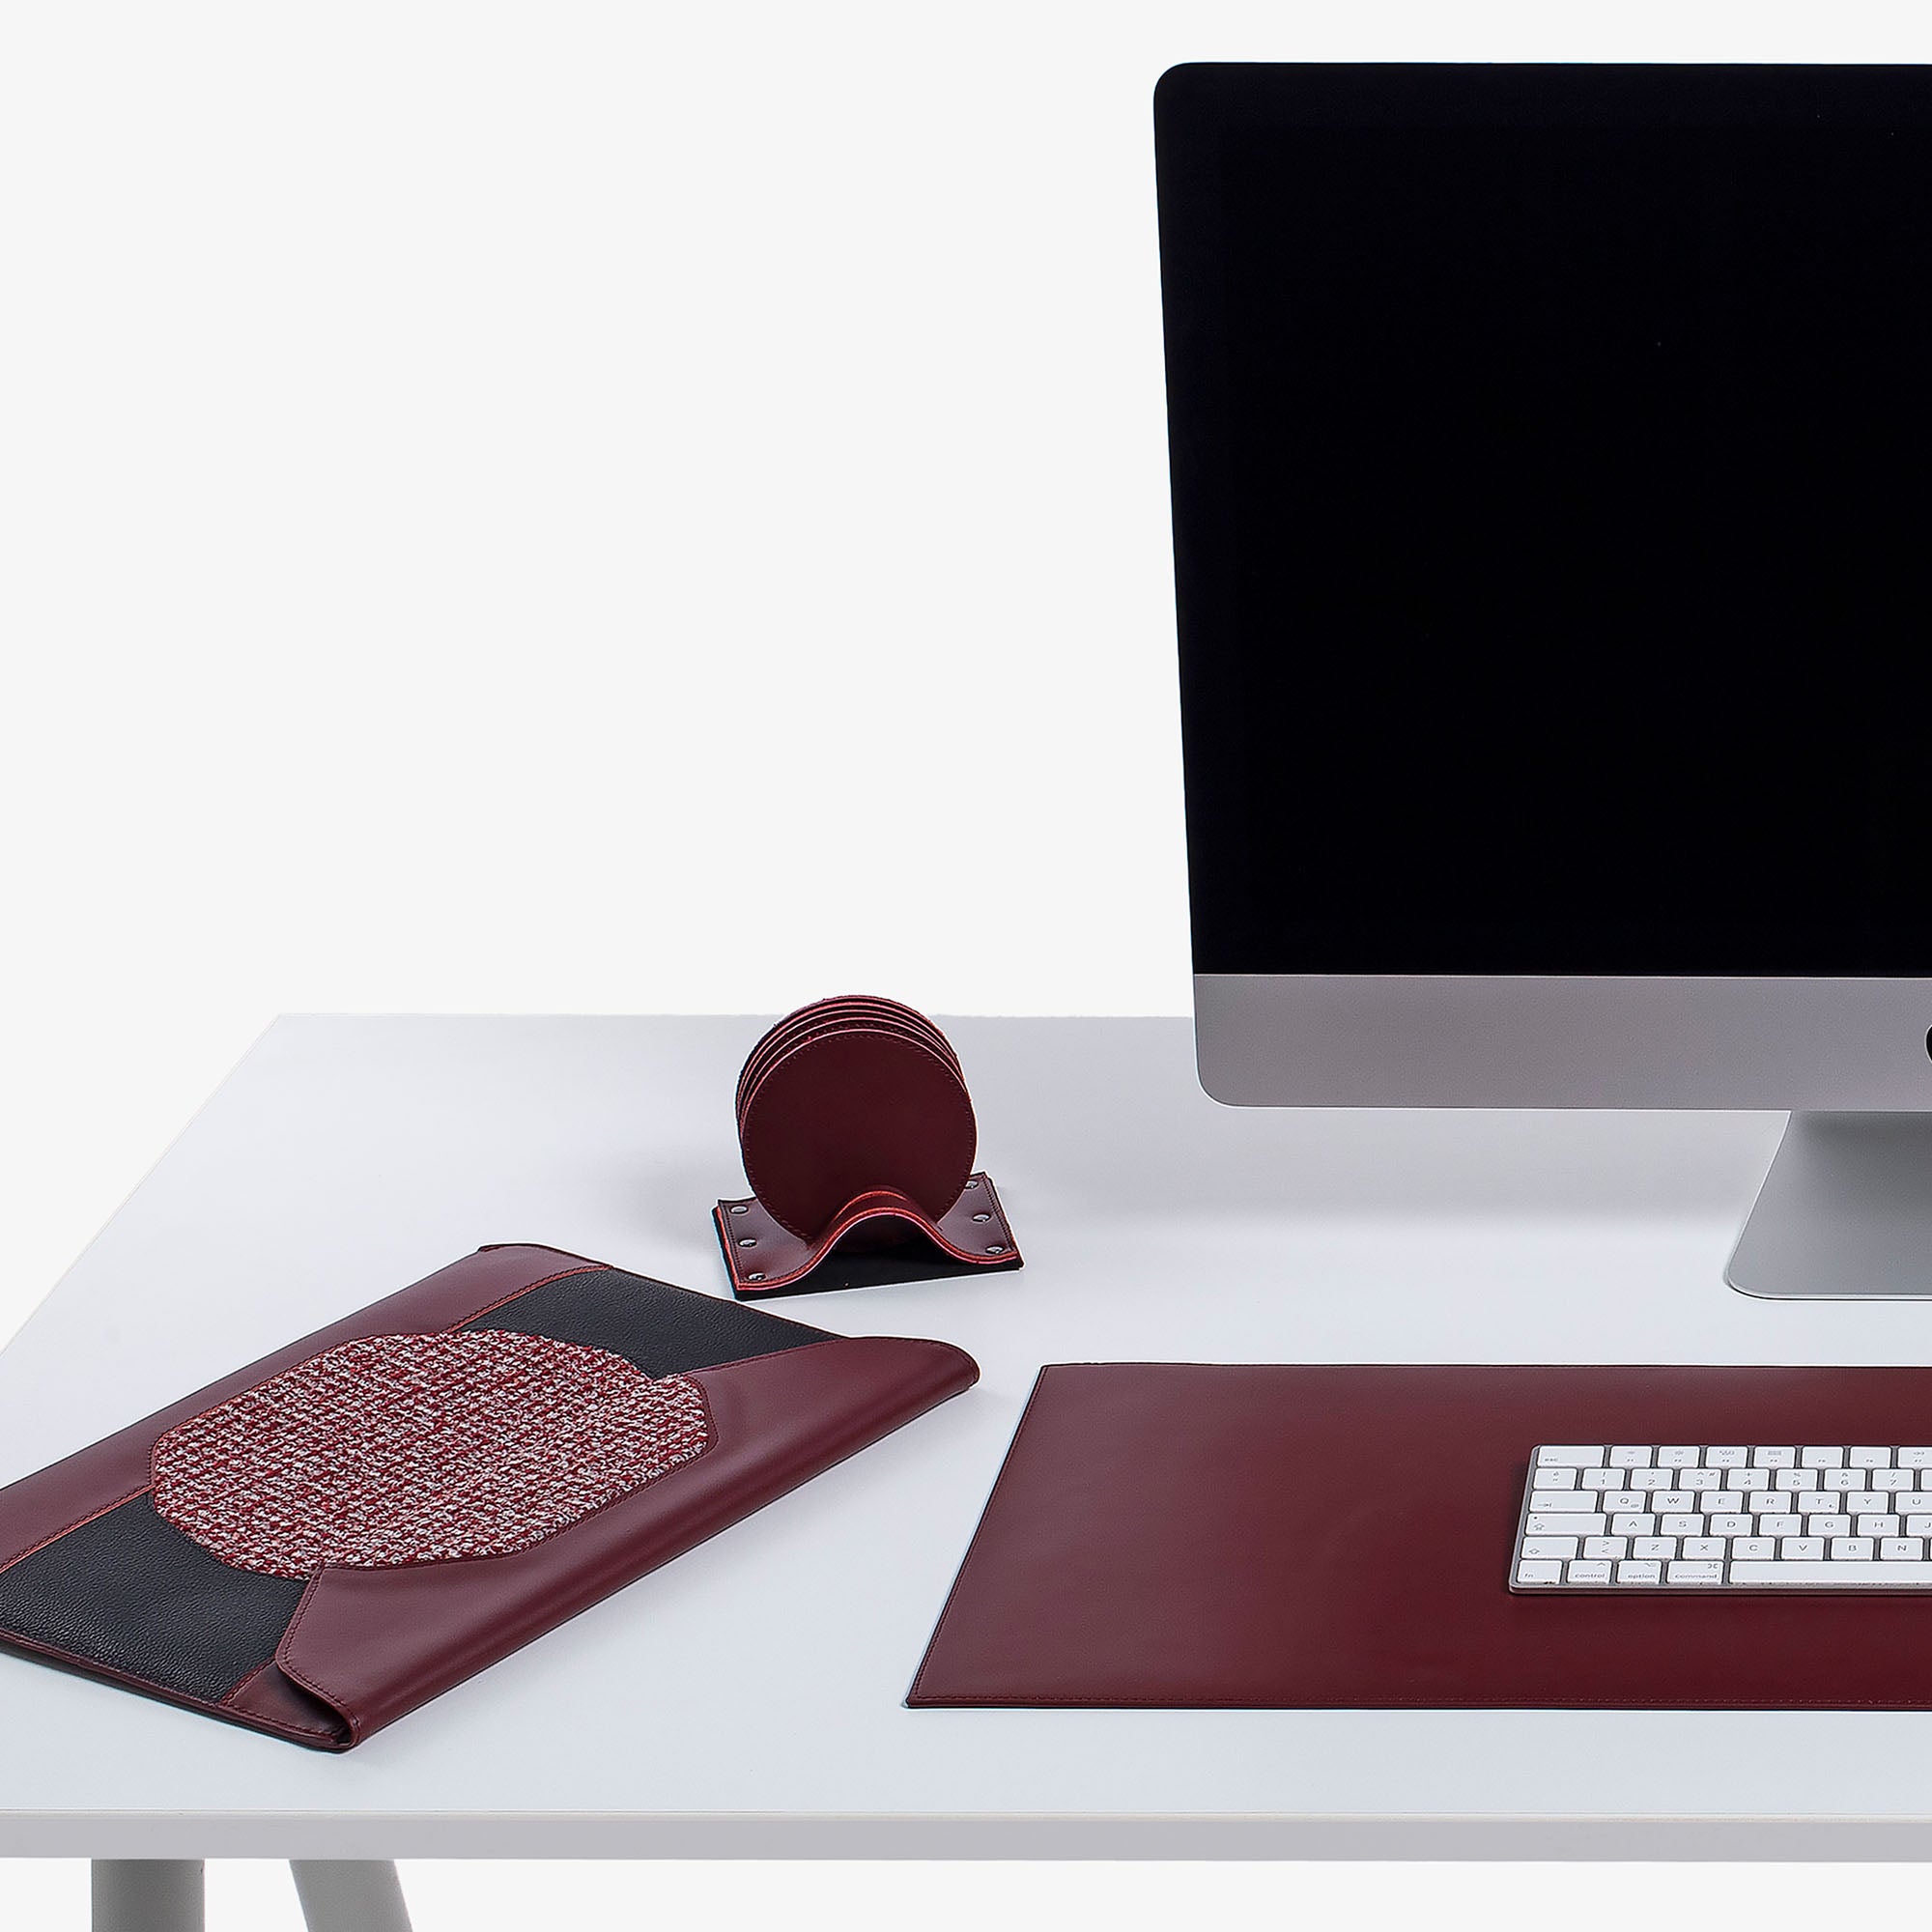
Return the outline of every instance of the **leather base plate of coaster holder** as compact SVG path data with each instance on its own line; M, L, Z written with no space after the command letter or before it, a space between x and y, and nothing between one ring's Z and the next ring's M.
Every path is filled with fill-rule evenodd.
M751 1197L718 1202L712 1215L734 1293L744 1299L1018 1268L1023 1262L990 1177L973 1170L978 1126L956 1056L929 1019L896 1003L865 996L840 996L798 1010L774 1026L755 1045L737 1085L738 1131Z

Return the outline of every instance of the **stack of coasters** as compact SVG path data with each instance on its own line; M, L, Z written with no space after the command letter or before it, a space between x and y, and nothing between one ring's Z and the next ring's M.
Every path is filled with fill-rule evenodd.
M735 1295L748 1298L1019 1267L1021 1260L990 1177L974 1170L978 1124L956 1055L932 1021L907 1006L875 996L847 995L818 1001L792 1013L761 1037L741 1072L736 1094L737 1126L751 1198L718 1202L713 1217Z

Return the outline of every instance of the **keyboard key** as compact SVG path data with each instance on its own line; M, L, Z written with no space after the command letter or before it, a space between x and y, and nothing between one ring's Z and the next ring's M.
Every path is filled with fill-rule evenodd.
M1737 1467L1726 1471L1724 1485L1727 1491L1746 1491L1762 1490L1772 1486L1772 1471L1758 1467Z
M1814 1490L1823 1487L1815 1471L1797 1468L1784 1468L1775 1472L1772 1488L1784 1492L1801 1492Z
M1611 1516L1607 1526L1612 1534L1624 1537L1646 1536L1655 1533L1656 1520L1654 1515L1638 1513L1622 1513Z
M1554 1535L1588 1535L1602 1533L1605 1527L1605 1518L1600 1514L1587 1515L1545 1513L1531 1513L1525 1520L1524 1536Z
M1932 1469L1932 1447L1900 1447L1896 1453L1896 1463L1900 1468L1920 1469Z
M1881 1560L1917 1562L1923 1559L1923 1544L1920 1538L1910 1536L1884 1539L1880 1541L1878 1553Z
M1655 1584L1660 1582L1662 1574L1662 1564L1656 1561L1630 1560L1619 1563L1616 1568L1616 1582L1620 1584Z
M1565 1445L1549 1445L1538 1448L1536 1461L1539 1467L1565 1467L1579 1468L1601 1465L1605 1460L1605 1451L1602 1445L1583 1447Z
M1800 1449L1798 1461L1802 1467L1813 1469L1835 1467L1843 1464L1845 1452L1842 1447L1819 1446L1806 1446Z
M1725 1539L1719 1536L1698 1537L1686 1537L1682 1544L1681 1554L1684 1559L1698 1559L1722 1560L1728 1552Z
M1626 1511L1641 1511L1650 1508L1650 1496L1644 1492L1621 1491L1599 1492L1600 1506L1609 1512Z
M1806 1515L1849 1510L1850 1506L1845 1500L1845 1492L1807 1491L1795 1493L1790 1506L1799 1513Z
M1847 1461L1852 1467L1862 1469L1879 1469L1890 1467L1892 1459L1889 1448L1875 1446L1854 1446L1848 1453Z
M1887 1514L1864 1514L1856 1519L1857 1533L1862 1536L1882 1538L1897 1536L1902 1531L1898 1516Z
M1731 1578L1732 1585L1818 1588L1887 1585L1932 1586L1932 1564L1911 1564L1809 1562L1803 1565L1732 1560Z
M1758 1560L1769 1561L1775 1559L1776 1551L1776 1540L1768 1537L1749 1537L1733 1540L1730 1554L1734 1564L1739 1560Z
M1705 1520L1702 1515L1690 1514L1664 1514L1660 1517L1659 1531L1662 1535L1698 1537L1705 1535Z
M1577 1560L1569 1564L1567 1581L1577 1585L1608 1585L1612 1579L1612 1564L1607 1561Z
M1629 1488L1634 1492L1661 1491L1670 1488L1676 1480L1674 1472L1665 1468L1634 1468L1630 1471Z
M1718 1561L1675 1561L1668 1565L1666 1580L1672 1584L1716 1584L1721 1582L1723 1576L1723 1564Z
M1578 1470L1573 1467L1551 1468L1539 1468L1536 1473L1536 1487L1542 1491L1573 1490L1578 1487Z
M1913 1537L1932 1536L1932 1514L1912 1514L1905 1518L1903 1527L1905 1535Z
M1589 1512L1597 1509L1597 1497L1595 1493L1576 1491L1552 1491L1538 1489L1532 1493L1529 1506L1532 1511L1542 1513L1574 1511Z
M1794 1506L1793 1495L1775 1491L1751 1492L1748 1498L1748 1508L1755 1514L1761 1516L1766 1512L1776 1513L1790 1512Z
M1775 1537L1791 1538L1802 1537L1804 1519L1797 1515L1763 1515L1758 1520L1759 1533Z
M1822 1487L1829 1491L1843 1492L1862 1490L1865 1486L1862 1476L1858 1470L1847 1468L1826 1468Z
M1606 1461L1609 1466L1622 1469L1651 1466L1652 1449L1647 1445L1619 1445L1611 1447ZM1932 1467L1932 1461L1924 1466Z
M1855 1514L1890 1511L1894 1506L1893 1498L1887 1492L1860 1490L1841 1493L1839 1506Z
M1745 1446L1712 1446L1706 1448L1702 1461L1705 1467L1728 1470L1741 1468L1747 1463L1748 1451Z
M1668 1468L1685 1468L1698 1466L1701 1461L1700 1450L1695 1446L1664 1446L1657 1449L1656 1460L1658 1466Z
M1628 1538L1620 1536L1583 1538L1581 1554L1584 1559L1622 1559L1628 1555Z
M1525 1558L1542 1559L1570 1559L1577 1556L1577 1539L1573 1537L1528 1537L1523 1540L1521 1553Z
M1601 1467L1582 1471L1580 1481L1580 1487L1596 1491L1620 1491L1624 1485L1623 1472L1605 1467Z
M1721 1489L1723 1480L1723 1472L1715 1469L1693 1468L1681 1471L1682 1488L1692 1492L1700 1492Z
M1634 1559L1671 1559L1677 1555L1676 1538L1659 1536L1633 1539L1632 1555Z
M1874 1558L1874 1540L1870 1537L1856 1535L1839 1535L1830 1539L1829 1555L1830 1560L1852 1560L1868 1561Z
M1709 1534L1714 1537L1724 1538L1748 1535L1752 1533L1752 1520L1749 1516L1716 1513L1708 1518Z
M1820 1538L1793 1535L1780 1538L1779 1554L1787 1562L1824 1560L1826 1553L1825 1541Z
M1757 1446L1752 1449L1750 1458L1751 1465L1768 1469L1776 1469L1792 1466L1796 1459L1796 1450L1789 1446Z
M1563 1564L1556 1561L1519 1561L1516 1579L1521 1584L1547 1584L1560 1582L1562 1578Z
M1914 1472L1906 1469L1877 1469L1870 1473L1870 1487L1873 1491L1887 1492L1913 1492L1917 1486Z
M1649 1498L1651 1509L1660 1512L1683 1512L1697 1511L1699 1505L1696 1492L1686 1491L1654 1492Z
M1819 1513L1806 1516L1805 1533L1810 1536L1828 1538L1851 1536L1854 1532L1854 1518L1843 1514Z

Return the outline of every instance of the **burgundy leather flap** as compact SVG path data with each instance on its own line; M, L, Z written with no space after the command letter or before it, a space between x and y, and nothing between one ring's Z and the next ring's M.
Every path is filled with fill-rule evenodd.
M175 1403L0 1492L0 1570L51 1539L148 1488L151 1453L157 1437L180 1423L340 1343L398 1330L439 1330L455 1325L543 1281L605 1264L548 1247L519 1244L483 1249Z
M281 1673L343 1716L354 1744L975 1382L979 1371L969 1355L944 1343L892 1338L836 1338L692 1374L704 1390L715 1432L713 1444L694 1460L537 1545L512 1555L391 1570L327 1569L313 1578L276 1654ZM228 1699L236 1714L285 1722L289 1692L269 1670Z
M1043 1371L909 1697L911 1705L1932 1709L1932 1592L1864 1597L1526 1597L1507 1588L1528 1456L1537 1443L1932 1444L1932 1368L1061 1365Z

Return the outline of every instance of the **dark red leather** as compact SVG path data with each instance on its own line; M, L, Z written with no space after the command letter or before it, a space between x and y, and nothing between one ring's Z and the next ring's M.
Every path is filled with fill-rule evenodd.
M276 1654L280 1672L342 1717L354 1744L963 1389L978 1377L970 1357L943 1343L891 1338L838 1338L691 1375L704 1389L717 1436L711 1448L682 1468L517 1554L384 1571L327 1569L314 1577ZM230 1708L267 1719L286 1701L270 1671L243 1686Z
M1521 1597L1506 1588L1528 1454L1538 1442L1932 1443L1932 1368L1236 1366L1112 1364L1049 1366L1040 1378L907 1701L912 1705L1932 1709L1932 1597Z
M810 1241L782 1229L756 1198L717 1204L713 1218L735 1293L742 1299L812 1291L822 1277L831 1286L838 1271L836 1258L846 1251L854 1231L870 1227L886 1230L895 1244L924 1245L936 1259L989 1269L1019 1267L1023 1263L990 1177L976 1173L949 1212L934 1220L906 1196L885 1188L860 1195Z

